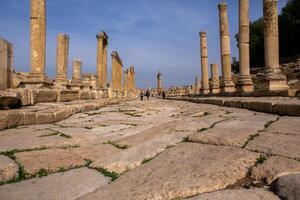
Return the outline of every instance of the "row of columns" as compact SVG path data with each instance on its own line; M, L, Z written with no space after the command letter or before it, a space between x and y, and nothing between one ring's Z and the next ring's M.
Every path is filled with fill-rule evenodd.
M46 0L31 0L30 30L30 46L31 64L30 83L33 79L36 81L43 82L47 80L47 77L45 73L46 37ZM68 75L67 77L68 69L69 43L69 36L66 34L59 34L57 37L57 45L56 68L56 83L63 84L68 83ZM106 32L102 32L97 35L97 88L100 89L107 88L108 83L107 76L107 60L108 38ZM113 89L122 89L122 61L115 50L112 54L112 85ZM73 59L73 70L72 83L77 84L81 84L82 61L79 59ZM135 88L135 76L134 67L129 69L130 77L130 82L129 87L133 89Z
M211 78L210 91L209 88L208 61L207 48L207 40L205 32L200 32L201 65L202 77L202 81L201 94L208 94L209 92L213 94L222 93L231 93L237 91L244 93L254 92L254 88L250 73L250 57L249 42L250 38L249 21L249 0L239 0L239 45L240 67L240 73L236 87L232 79L231 62L230 39L228 19L227 8L227 4L225 3L218 4L219 12L220 44L222 72L222 81L220 86L219 83L219 72L217 64L211 64ZM278 23L277 0L263 0L264 26L265 54L265 62L264 89L270 91L278 91L287 90L286 78L282 73L279 67L279 51L278 28Z

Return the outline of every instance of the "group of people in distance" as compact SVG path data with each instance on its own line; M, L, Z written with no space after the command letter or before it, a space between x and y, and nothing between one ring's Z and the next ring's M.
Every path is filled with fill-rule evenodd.
M141 101L143 101L145 95L147 97L147 101L148 99L149 101L151 94L149 90L146 90L145 94L142 89L140 95ZM161 94L162 98L165 99L166 95L165 91L162 91ZM153 94L152 95L153 97Z

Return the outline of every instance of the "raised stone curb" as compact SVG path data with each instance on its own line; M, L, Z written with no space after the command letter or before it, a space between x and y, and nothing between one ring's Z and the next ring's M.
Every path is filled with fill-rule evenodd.
M228 97L228 98L223 97L217 98L216 97L212 98L187 97L169 97L166 99L173 100L188 101L193 103L210 104L221 106L232 107L242 108L260 112L277 114L291 116L300 116L300 100L288 98L253 98L249 97L239 98L232 98Z
M65 103L59 103L38 104L34 106L29 107L25 107L21 109L17 109L4 111L0 111L0 131L9 128L17 126L30 125L43 124L47 124L57 122L65 119L74 114L82 112L86 112L95 110L99 109L104 106L118 103L124 100L110 99L105 99L103 100L76 101Z

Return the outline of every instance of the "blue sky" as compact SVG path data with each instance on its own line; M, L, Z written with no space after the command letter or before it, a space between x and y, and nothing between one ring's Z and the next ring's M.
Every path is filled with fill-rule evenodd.
M217 5L223 0L47 0L47 39L46 72L51 77L55 77L56 67L56 34L61 33L66 33L70 35L69 73L70 78L72 71L72 59L80 57L83 61L83 72L96 72L96 50L97 46L96 33L105 30L109 37L109 79L111 68L111 61L110 54L112 50L117 50L124 63L124 69L134 64L136 68L137 86L142 87L155 86L156 73L160 70L163 75L163 86L178 85L187 85L192 84L196 76L200 76L200 54L199 31L206 31L208 39L208 49L209 63L220 63L218 12ZM29 32L30 0L0 0L0 37L7 40L15 45L15 68L19 71L30 71L29 50ZM228 5L231 37L232 56L238 57L238 51L234 37L238 30L238 0L227 0ZM255 20L262 16L262 0L250 0L250 20ZM286 4L287 0L278 0L279 10Z

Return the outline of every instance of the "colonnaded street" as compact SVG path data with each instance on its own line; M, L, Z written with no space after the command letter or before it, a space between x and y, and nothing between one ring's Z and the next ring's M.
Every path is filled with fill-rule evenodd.
M290 190L299 182L299 174L295 174L300 168L300 118L261 113L243 109L224 107L214 105L185 102L152 98L148 101L135 100L110 104L93 111L83 111L73 115L66 119L55 123L39 125L18 126L0 131L0 170L1 180L8 180L0 185L0 199L13 199L17 200L38 199L69 199L91 200L95 199L108 200L181 199L253 199L280 199L272 192L276 191L289 192L279 187L281 183L287 183ZM37 106L42 110L42 105L49 108L50 104L41 104ZM25 112L31 108L24 108Z

